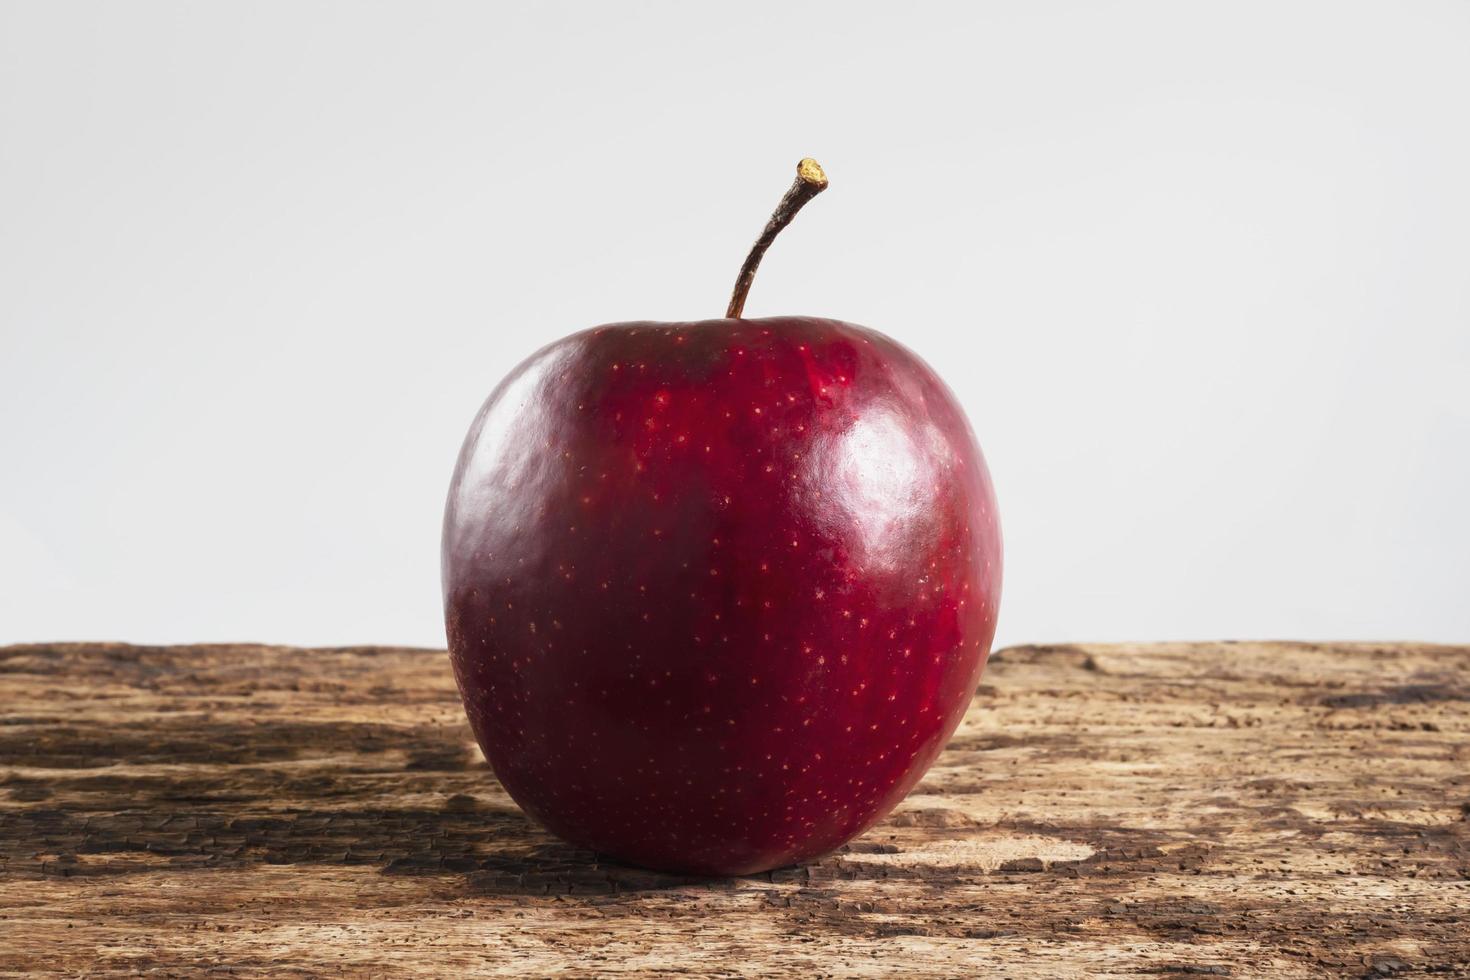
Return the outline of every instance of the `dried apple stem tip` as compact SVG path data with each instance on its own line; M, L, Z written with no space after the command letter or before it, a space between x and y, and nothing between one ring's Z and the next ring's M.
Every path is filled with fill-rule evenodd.
M752 247L740 271L726 314L727 318L738 318L742 315L746 299L758 267L767 249L782 229L788 225L805 204L828 186L828 180L820 165L814 159L804 158L798 163L796 180L784 195L761 234Z

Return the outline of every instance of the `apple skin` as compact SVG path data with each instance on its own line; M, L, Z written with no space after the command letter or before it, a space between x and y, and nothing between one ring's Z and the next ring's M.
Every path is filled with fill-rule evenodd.
M473 732L504 788L527 813L561 838L630 864L698 875L739 875L785 866L832 850L877 822L915 785L954 732L973 695L993 639L1001 581L1001 544L993 488L980 450L955 396L915 354L876 331L830 319L780 318L602 325L555 342L523 362L490 396L468 432L448 496L442 551L446 624L452 663Z

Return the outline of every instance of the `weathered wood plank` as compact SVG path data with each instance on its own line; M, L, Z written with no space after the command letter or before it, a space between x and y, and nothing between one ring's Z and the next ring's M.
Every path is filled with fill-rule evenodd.
M1470 975L1470 647L1265 643L1025 647L998 653L963 727L918 791L877 829L821 862L746 879L698 882L599 862L534 828L501 792L470 741L442 652L416 650L50 645L0 648L0 971L193 973L208 968L279 974L596 974L1058 976L1217 973L1234 976Z

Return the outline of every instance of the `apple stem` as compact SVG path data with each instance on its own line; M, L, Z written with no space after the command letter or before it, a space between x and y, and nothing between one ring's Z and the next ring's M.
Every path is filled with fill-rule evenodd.
M804 158L798 163L796 180L783 197L759 237L750 250L742 267L726 312L726 318L740 318L757 269L766 251L782 229L786 227L805 204L828 186L828 180L820 165L814 159Z

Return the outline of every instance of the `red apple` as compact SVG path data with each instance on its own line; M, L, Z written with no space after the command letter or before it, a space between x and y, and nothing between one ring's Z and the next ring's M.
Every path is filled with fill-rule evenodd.
M993 490L980 449L953 394L917 356L880 333L840 321L800 317L736 318L698 322L616 324L586 330L549 345L519 366L490 396L470 428L449 492L443 542L444 593L451 658L473 731L502 785L525 811L559 836L620 860L659 869L702 874L744 874L801 861L837 847L876 822L917 783L961 720L987 658L995 627L1001 575L1000 539Z

